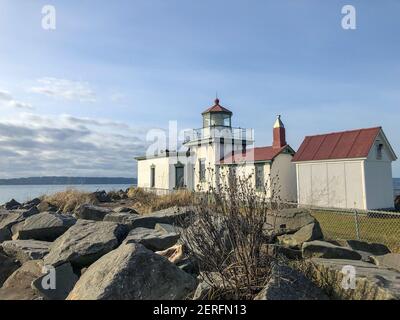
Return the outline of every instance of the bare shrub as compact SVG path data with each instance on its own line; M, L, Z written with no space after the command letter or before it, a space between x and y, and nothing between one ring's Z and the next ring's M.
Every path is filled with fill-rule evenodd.
M72 212L81 205L86 204L98 204L97 200L93 193L84 192L72 188L64 191L43 197L43 200L57 207L61 212L66 213L70 213Z
M271 210L271 198L275 197L274 190L266 186L260 191L255 191L252 182L252 175L245 177L239 177L231 171L226 177L221 173L220 183L214 187L210 186L208 190L198 194L194 207L195 213L190 224L191 226L182 232L182 238L189 254L198 264L198 268L201 272L200 276L212 289L208 297L214 299L250 299L263 288L269 279L271 267L274 260L271 256L263 255L262 248L268 240L263 234L263 227L267 220L267 216Z

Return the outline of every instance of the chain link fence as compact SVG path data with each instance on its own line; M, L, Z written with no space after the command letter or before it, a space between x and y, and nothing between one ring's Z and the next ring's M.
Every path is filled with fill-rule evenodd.
M325 239L329 240L354 239L370 242L382 243L386 245L394 252L400 253L400 213L396 212L354 210L331 208L322 208L310 207L311 213L319 223L323 232Z

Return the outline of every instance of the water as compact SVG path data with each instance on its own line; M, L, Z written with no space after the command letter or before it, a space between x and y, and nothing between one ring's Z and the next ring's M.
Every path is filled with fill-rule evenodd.
M13 198L19 202L24 202L43 195L48 195L52 194L72 188L83 191L92 192L100 190L110 191L115 190L125 190L132 185L118 184L109 184L107 185L0 185L0 205L12 199Z
M400 195L400 178L394 178L393 180L394 188L394 192L395 196Z

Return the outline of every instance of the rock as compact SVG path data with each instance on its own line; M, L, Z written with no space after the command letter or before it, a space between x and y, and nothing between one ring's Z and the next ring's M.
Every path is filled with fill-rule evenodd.
M314 280L317 283L327 291L333 299L358 300L396 300L400 299L400 273L392 270L376 266L370 263L354 260L334 260L318 258L311 258L308 262L311 267L310 275ZM354 279L353 283L349 282L349 271L354 267ZM354 285L354 289L348 287L344 284L349 284Z
M139 214L135 209L126 207L118 207L112 210L117 213L126 213L137 214L137 215Z
M106 203L111 202L111 198L108 195L106 191L102 190L103 191L97 191L93 193L94 196L98 202L102 203Z
M383 244L375 243L371 243L363 241L355 240L346 240L345 242L346 246L354 250L368 252L372 254L373 255L383 255L387 254L391 252L387 246Z
M300 250L289 248L281 245L273 244L264 244L261 249L262 253L268 255L275 257L283 256L289 259L298 260L302 258L302 251Z
M190 208L186 207L183 208L173 207L137 217L133 222L132 227L135 228L141 227L146 228L154 228L157 223L162 223L166 224L179 225L184 224L185 219L189 217L194 212Z
M7 228L2 228L4 229L0 229L0 243L5 242L3 241L11 240L12 236L12 235L11 231Z
M37 198L35 198L22 204L21 207L23 209L31 209L33 207L37 206L41 203L41 199Z
M4 204L4 208L7 210L12 210L19 209L21 205L21 204L14 199L13 199L9 201Z
M370 258L371 260L375 265L384 267L389 269L393 269L400 272L400 254L390 253L387 254L379 256L371 256Z
M51 243L49 242L33 240L14 240L10 241L4 241L1 245L5 253L9 256L14 258L22 263L24 263L30 260L39 260L43 259L43 257L49 253Z
M112 212L110 209L97 206L89 204L85 204L78 207L74 214L78 219L91 220L98 221L102 221L106 215L111 213Z
M76 223L76 219L70 216L44 212L44 213L37 214L28 218L22 223L18 224L15 231L13 228L14 235L13 239L32 239L46 241L53 241L63 234L65 232L73 225Z
M320 241L313 241L309 242L305 242L302 247L302 252L303 258L312 258L312 257L316 258L337 259L359 260L362 258L359 253L349 248L337 246L328 242Z
M166 233L176 233L181 234L182 230L180 227L168 224L161 223L157 223L155 226L155 230L160 231Z
M10 233L13 226L23 221L27 218L33 215L38 213L36 207L34 207L28 210L17 210L11 211L7 213L0 213L0 233L4 235L8 234L6 230L8 230Z
M194 276L197 276L199 273L199 266L195 259L192 257L187 257L185 258L184 258L180 261L176 263L176 266L183 271L188 273Z
M75 285L78 280L78 276L74 274L72 267L70 263L65 263L55 268L55 288L49 287L50 282L48 279L52 271L44 275L37 279L32 282L32 287L36 289L45 299L50 300L65 300L68 295ZM43 282L45 285L44 287Z
M215 272L201 272L198 278L199 278L200 281L196 289L192 298L192 300L210 300L212 299L212 295L215 290L222 289L223 287L223 282L221 277L219 273Z
M7 278L16 270L20 267L20 265L16 260L11 258L0 252L0 287L1 287Z
M60 237L56 239L51 246L50 252L44 259L45 265L50 265L57 266L66 262L70 262L73 266L80 267L84 267L89 265L105 254L117 247L126 235L128 230L122 225L110 222L101 222L85 220L78 220L75 225L70 228Z
M18 269L5 281L3 285L0 289L0 300L36 300L42 298L38 291L32 288L31 285L32 281L33 281L42 275L43 262L40 260L32 260L26 262Z
M328 296L318 287L301 273L287 266L281 265L275 265L272 269L272 274L267 284L261 292L256 296L254 300L329 300Z
M42 201L38 206L37 204L37 210L38 208L39 212L57 212L58 210L58 208L54 205L46 201Z
M165 233L161 231L157 231L153 229L143 228L136 228L131 230L128 235L124 241L126 243L138 243L153 251L159 251L164 250L171 247L176 244L176 243L180 237L179 234L173 233Z
M166 259L152 252L139 244L127 243L129 244L123 244L117 249L112 251L101 258L89 267L76 284L74 288L70 293L66 300L176 300L185 298L196 288L196 280L188 274L182 271Z
M318 222L314 222L316 223L311 223L303 227L293 234L287 234L277 237L279 244L292 248L300 248L304 242L308 242L310 241L323 239L322 231Z
M104 221L113 222L114 222L126 225L129 230L133 229L134 220L138 217L139 217L139 215L131 213L109 213L111 214L107 214L104 218Z
M310 212L308 210L299 208L293 208L291 209L284 209L278 212L268 214L267 217L266 222L263 228L264 230L264 234L269 237L273 237L288 233L292 233L296 232L306 225L316 222L315 218L311 216Z
M177 264L183 260L184 258L184 249L183 245L179 244L177 244L163 251L159 251L155 252L155 253L160 255L166 258L172 263Z

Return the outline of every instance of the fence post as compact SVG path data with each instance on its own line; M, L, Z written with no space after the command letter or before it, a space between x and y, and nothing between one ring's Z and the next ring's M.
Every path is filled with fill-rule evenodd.
M354 213L355 222L356 234L357 240L360 240L359 224L358 216L358 212L357 209L354 209L354 211L355 215Z

